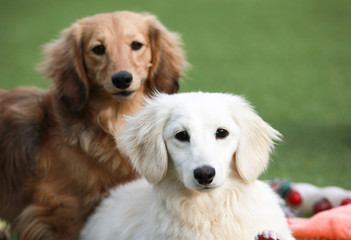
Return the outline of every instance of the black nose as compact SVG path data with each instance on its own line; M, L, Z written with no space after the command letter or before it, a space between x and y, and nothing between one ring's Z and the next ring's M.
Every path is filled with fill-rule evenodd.
M209 166L204 166L202 167L196 168L193 173L194 173L194 176L198 183L202 185L206 185L210 184L213 180L215 175L215 169Z
M114 85L115 86L120 89L126 89L131 85L133 78L132 74L130 72L124 71L120 71L112 76L112 82Z

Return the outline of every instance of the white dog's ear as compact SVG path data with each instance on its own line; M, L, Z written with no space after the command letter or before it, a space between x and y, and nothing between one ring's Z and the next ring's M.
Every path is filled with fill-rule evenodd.
M148 100L144 108L133 116L126 118L126 123L124 128L119 135L117 139L117 148L119 149L129 157L133 166L141 175L145 177L148 182L153 183L159 182L163 178L166 173L168 164L168 156L166 146L163 137L163 130L167 121L169 113L167 106L160 101L161 95L156 100Z
M265 170L268 165L269 157L271 151L274 145L274 141L280 140L281 134L264 121L256 113L247 101L243 98L237 97L234 102L235 102L234 110L235 108L234 118L240 128L240 134L237 151L234 155L235 165L240 177L247 182L251 182L258 178L261 173Z

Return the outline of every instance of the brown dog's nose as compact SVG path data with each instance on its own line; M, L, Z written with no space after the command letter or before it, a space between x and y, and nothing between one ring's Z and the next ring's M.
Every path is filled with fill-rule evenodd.
M125 71L121 71L113 75L111 79L114 86L118 88L119 89L126 89L131 85L133 78L132 74L129 72Z
M194 176L198 183L202 185L208 185L213 181L215 174L215 169L212 167L208 166L204 166L202 167L196 168L193 173L194 173Z

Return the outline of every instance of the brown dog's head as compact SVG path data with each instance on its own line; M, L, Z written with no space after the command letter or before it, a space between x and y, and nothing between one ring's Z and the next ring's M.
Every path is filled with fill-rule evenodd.
M180 47L181 43L179 36L169 31L159 22L155 16L145 13L139 13L124 11L97 15L79 20L70 27L62 32L62 37L46 46L45 52L49 57L41 64L41 70L46 77L53 78L54 82L54 87L58 92L61 99L70 110L77 112L84 108L92 93L97 91L102 92L108 97L112 97L118 101L127 101L133 98L136 92L143 87L147 93L151 93L155 90L168 93L174 93L179 89L178 82L183 70L187 65L183 51Z

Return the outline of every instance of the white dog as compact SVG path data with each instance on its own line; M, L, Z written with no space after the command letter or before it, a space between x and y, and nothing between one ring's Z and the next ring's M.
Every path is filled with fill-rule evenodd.
M130 158L133 165L146 179L138 180L112 190L110 196L103 200L86 224L81 234L81 239L88 240L166 240L210 240L255 239L279 239L273 234L267 237L267 232L256 235L260 230L271 229L279 233L286 240L294 239L289 230L287 222L278 203L278 196L263 182L256 180L260 174L267 167L270 152L275 140L279 139L280 134L261 119L243 98L227 94L213 93L182 93L184 94L168 95L160 94L153 99L148 100L146 106L133 117L127 119L126 129L119 136L118 145Z

